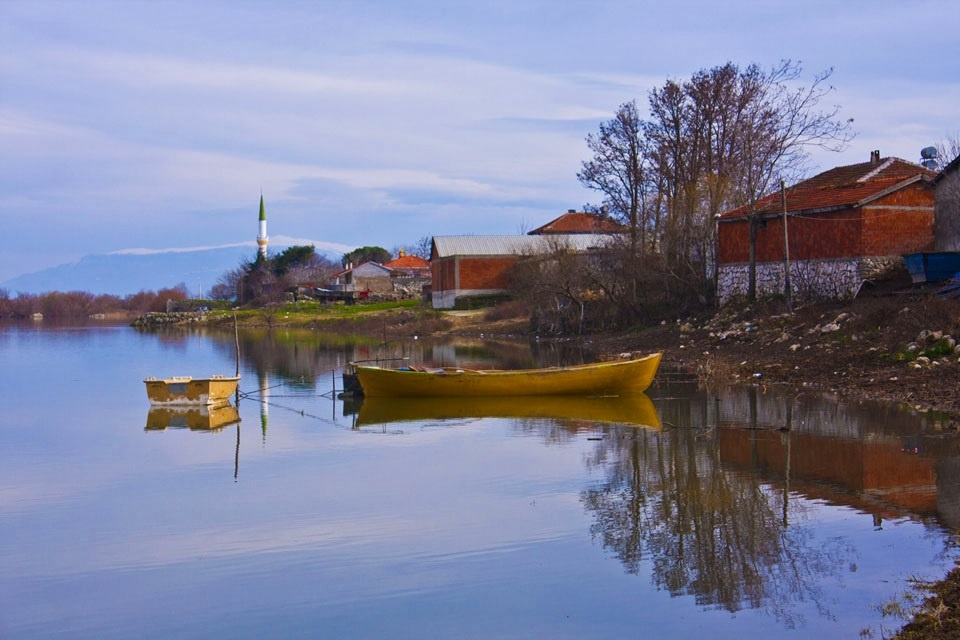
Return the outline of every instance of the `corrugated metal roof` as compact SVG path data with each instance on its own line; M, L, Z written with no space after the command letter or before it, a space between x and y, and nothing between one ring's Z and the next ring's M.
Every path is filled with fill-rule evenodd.
M611 236L606 234L553 234L545 236L434 236L433 240L438 259L455 255L488 256L515 255L547 252L556 246L566 246L580 252L603 246L611 242Z

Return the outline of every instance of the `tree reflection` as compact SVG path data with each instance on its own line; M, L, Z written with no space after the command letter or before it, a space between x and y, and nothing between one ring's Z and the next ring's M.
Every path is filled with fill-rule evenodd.
M722 465L718 441L705 418L709 403L685 403L667 408L673 415L660 414L666 424L685 426L660 432L626 431L605 439L589 464L603 466L607 473L602 484L581 493L582 501L595 518L590 533L620 560L628 573L637 574L649 566L654 584L674 595L694 595L698 604L734 612L744 608L766 608L788 625L796 624L789 605L802 601L814 601L824 615L830 615L822 605L819 585L827 576L838 576L848 564L851 547L838 540L813 546L811 530L797 525L805 519L799 502L789 503L787 492L762 482L756 474L737 472Z

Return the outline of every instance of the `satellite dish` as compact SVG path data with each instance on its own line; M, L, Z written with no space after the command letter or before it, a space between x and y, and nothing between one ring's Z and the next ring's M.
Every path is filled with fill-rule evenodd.
M928 160L934 160L938 157L938 153L936 148L932 146L927 146L929 147L924 147L921 151L921 158Z

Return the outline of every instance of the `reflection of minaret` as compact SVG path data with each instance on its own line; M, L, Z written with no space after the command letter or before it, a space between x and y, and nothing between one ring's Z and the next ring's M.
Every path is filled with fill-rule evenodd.
M269 375L265 370L261 373L258 373L260 394L260 411L262 434L263 440L265 443L267 431L268 421L269 387L270 389L269 379Z
M267 254L267 247L269 240L267 233L267 227L265 209L263 196L261 192L259 215L259 232L257 238L257 240L259 255L265 258Z

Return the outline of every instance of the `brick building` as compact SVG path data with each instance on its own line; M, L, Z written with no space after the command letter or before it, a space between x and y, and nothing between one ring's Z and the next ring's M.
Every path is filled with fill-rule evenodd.
M511 269L521 257L545 253L558 246L566 246L577 252L586 252L602 247L610 241L611 234L625 233L626 228L608 218L594 214L569 210L568 212L525 235L509 236L434 236L432 243L431 255L432 281L432 303L434 308L441 309L455 308L458 299L502 294L509 290Z
M896 158L881 158L878 151L874 151L869 162L835 168L786 189L786 202L790 273L794 295L801 298L835 297L842 298L855 296L863 282L902 263L902 254L931 249L934 242L934 192L931 183L937 174L916 164ZM719 215L717 234L718 287L717 296L720 304L746 295L749 269L749 225L746 206ZM760 220L756 244L757 295L781 293L783 289L784 263L784 237L781 193L767 195L757 203L756 212Z
M606 234L556 234L547 236L434 236L432 243L431 265L432 269L432 306L438 309L452 309L464 298L502 294L509 290L512 267L523 257L546 253L560 245L578 252L585 252L602 247L609 242L610 236Z

